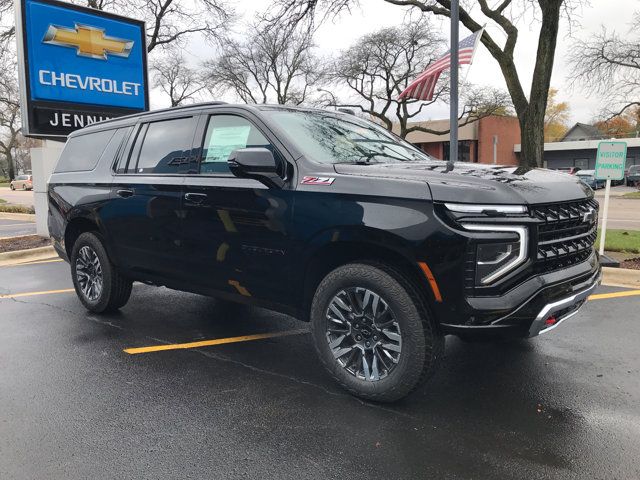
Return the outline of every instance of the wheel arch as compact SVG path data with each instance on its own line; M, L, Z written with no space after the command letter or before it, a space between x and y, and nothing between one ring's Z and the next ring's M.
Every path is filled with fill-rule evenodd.
M82 216L74 217L67 223L64 234L64 246L67 258L71 259L71 255L73 248L73 246L78 238L82 233L94 231L100 233L102 233L96 221L92 219Z
M403 275L416 290L428 311L433 312L432 306L435 299L433 292L418 263L400 251L389 246L363 241L354 241L330 242L317 249L309 258L305 265L302 286L300 310L302 319L308 322L311 303L318 285L327 274L336 268L349 263L360 262L374 264L383 264Z

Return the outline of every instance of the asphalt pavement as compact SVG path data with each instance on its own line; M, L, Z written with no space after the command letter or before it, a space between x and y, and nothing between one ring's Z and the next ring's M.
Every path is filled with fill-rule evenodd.
M609 204L608 229L640 230L640 199L627 199L616 196L611 196ZM597 199L600 204L599 225L601 225L603 218L604 198L598 196Z
M195 478L228 479L245 478L278 479L565 478L640 479L640 348L640 291L616 299L606 295L589 302L580 313L547 335L510 344L466 344L448 337L444 367L431 382L401 402L389 406L363 402L345 393L321 370L304 323L260 309L226 304L207 298L136 283L130 302L117 314L99 316L87 313L71 290L68 264L55 261L0 268L0 465L0 479ZM625 291L603 287L598 293ZM286 335L259 339L275 332Z
M0 238L5 238L17 236L32 235L36 233L36 226L35 222L29 221L17 220L10 218L0 218Z
M26 191L18 190L13 191L8 187L0 187L0 198L5 200L6 203L18 205L30 206L34 206L34 193L31 189Z

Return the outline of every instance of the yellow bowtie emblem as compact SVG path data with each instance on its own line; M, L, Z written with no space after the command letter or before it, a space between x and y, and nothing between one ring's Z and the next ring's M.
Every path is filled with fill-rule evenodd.
M76 24L74 28L69 28L52 25L50 25L43 40L44 43L73 48L76 49L77 55L89 57L97 59L107 60L107 55L113 55L123 57L128 57L133 47L134 41L106 36L104 29L85 25Z

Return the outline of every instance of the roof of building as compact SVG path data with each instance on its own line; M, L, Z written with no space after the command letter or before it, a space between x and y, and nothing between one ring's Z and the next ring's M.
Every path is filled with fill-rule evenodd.
M579 129L583 131L586 138L584 138L585 140L592 139L600 139L605 137L604 133L594 125L583 123L578 122L566 132L566 134L559 140L562 142L571 141L576 131Z

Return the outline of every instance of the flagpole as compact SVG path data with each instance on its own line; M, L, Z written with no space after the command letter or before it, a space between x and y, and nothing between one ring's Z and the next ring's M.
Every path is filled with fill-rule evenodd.
M449 162L454 162L458 160L458 86L459 64L459 0L451 0L451 6L450 43L451 47L450 52L451 67L450 80L450 149Z

